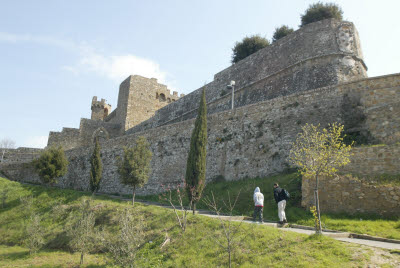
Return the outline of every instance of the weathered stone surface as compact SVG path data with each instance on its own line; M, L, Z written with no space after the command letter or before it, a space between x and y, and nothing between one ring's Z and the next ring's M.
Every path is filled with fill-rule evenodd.
M366 67L363 61L357 31L352 23L326 20L307 25L232 66L216 74L213 81L205 86L208 109L207 181L222 174L228 181L248 177L265 176L282 172L288 168L287 156L292 143L305 123L320 124L324 127L330 123L337 122L344 124L346 132L372 143L385 143L385 146L355 148L351 163L340 172L361 175L399 174L400 142L400 74L371 78L366 78ZM162 184L178 185L184 176L191 133L201 90L197 90L186 96L179 98L177 93L170 94L165 85L158 84L156 79L149 79L138 76L131 76L121 83L117 108L105 117L104 113L105 103L99 106L96 98L95 104L100 107L90 119L81 119L80 129L65 129L61 132L50 132L49 145L64 145L70 163L67 175L59 179L58 187L88 190L89 172L89 159L94 139L98 137L102 146L103 176L99 192L129 194L131 189L120 184L116 168L116 158L122 154L123 146L131 146L138 136L144 136L149 140L153 154L151 165L152 169L149 181L138 193L145 194L157 193L163 190ZM381 190L383 186L365 184L358 180L343 176L329 180L329 189L323 197L324 202L334 204L340 204L349 212L368 211L364 201L379 199L385 211L397 211L400 188ZM31 166L12 162L0 164L0 169L10 178L21 181L39 182ZM313 186L311 182L303 180L303 204L307 205L311 199ZM232 80L236 80L235 109L231 111L231 93L226 91L226 85Z
M334 178L340 182L340 188L332 187L332 178L326 177L321 177L319 181L320 189L319 194L321 211L326 212L371 213L391 216L400 214L400 201L398 196L394 196L390 194L389 187L382 185L374 185L355 178L348 177L348 176L341 175ZM315 181L311 179L307 179L303 178L302 195L302 205L307 208L314 205L314 195L313 190L315 186ZM355 181L361 186L361 191L354 191L354 186L353 181ZM400 186L395 187L395 189L399 190Z

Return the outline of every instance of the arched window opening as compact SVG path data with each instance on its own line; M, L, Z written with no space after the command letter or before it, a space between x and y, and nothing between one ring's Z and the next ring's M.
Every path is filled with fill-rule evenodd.
M164 94L162 92L159 96L159 101L161 102L165 102L166 100L166 98Z

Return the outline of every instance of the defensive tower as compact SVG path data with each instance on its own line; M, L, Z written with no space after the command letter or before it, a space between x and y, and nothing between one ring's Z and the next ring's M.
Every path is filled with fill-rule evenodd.
M101 99L101 101L99 101L97 100L97 96L94 96L92 100L91 107L92 112L91 115L91 119L94 120L104 120L104 118L108 116L108 115L111 110L111 105L107 104L105 100L106 99Z

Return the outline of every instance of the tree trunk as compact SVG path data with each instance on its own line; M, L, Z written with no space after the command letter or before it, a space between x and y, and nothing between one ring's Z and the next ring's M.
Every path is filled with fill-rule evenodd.
M318 185L318 174L316 174L316 181L315 194L315 201L316 207L318 218L318 228L316 233L318 234L322 234L322 226L320 214L319 200Z
M193 215L195 215L196 208L196 204L194 201L193 203Z
M2 155L0 163L1 162L3 162L4 154L5 154L5 150L2 150Z
M132 206L134 207L135 198L135 194L136 186L133 187L132 198Z
M85 254L81 253L80 264L81 266L83 263L83 261L84 255Z
M228 250L229 260L229 268L231 268L231 250L230 246L228 246Z

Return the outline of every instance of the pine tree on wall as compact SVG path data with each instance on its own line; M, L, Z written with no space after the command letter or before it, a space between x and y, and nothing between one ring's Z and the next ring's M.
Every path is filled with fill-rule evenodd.
M203 190L205 185L206 165L206 157L207 135L207 111L205 95L205 89L203 89L202 95L196 120L194 129L192 133L190 144L190 149L187 161L186 173L185 178L186 190L190 201L193 205L193 214L195 213L196 207L196 203L200 200L201 196Z
M142 136L137 139L134 147L130 148L124 147L124 151L123 158L118 160L118 172L120 176L121 183L128 185L132 187L132 204L134 207L135 193L137 187L141 187L148 181L150 170L150 162L152 157L152 153L149 148L150 146L146 139Z
M97 137L96 140L94 150L92 155L90 159L90 163L91 167L90 172L90 189L93 193L98 191L100 186L100 182L102 177L102 162L100 154L100 145Z

